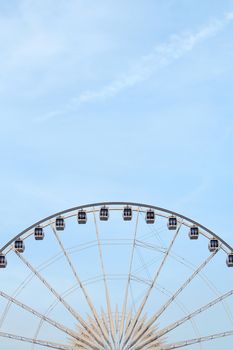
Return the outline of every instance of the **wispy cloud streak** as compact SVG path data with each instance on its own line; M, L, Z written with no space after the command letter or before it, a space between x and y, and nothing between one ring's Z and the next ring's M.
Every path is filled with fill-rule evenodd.
M141 57L136 64L133 65L130 70L108 84L96 90L91 90L85 91L70 100L64 108L50 113L45 116L44 119L52 118L56 116L61 115L78 108L78 106L100 100L105 100L115 96L127 89L136 86L136 85L149 79L159 70L163 67L167 66L179 59L192 50L200 43L218 34L222 30L231 22L233 21L233 12L228 12L222 19L213 21L194 33L188 33L177 35L172 35L166 43L154 47L150 54Z
M174 61L182 57L186 53L190 51L199 43L215 35L233 19L233 13L229 13L220 21L215 21L194 34L177 35L173 35L167 43L155 47L151 53L141 58L140 62L129 72L124 76L110 83L98 91L88 91L81 94L76 100L78 103L84 103L93 101L97 99L105 99L116 95L123 90L146 80L153 74L162 67L170 64Z

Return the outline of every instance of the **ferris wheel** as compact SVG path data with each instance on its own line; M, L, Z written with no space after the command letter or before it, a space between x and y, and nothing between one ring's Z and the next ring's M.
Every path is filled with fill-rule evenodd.
M17 350L49 348L65 350L79 349L100 350L133 350L148 349L167 350L184 348L195 349L217 349L231 346L233 338L233 285L232 270L227 267L233 267L233 248L211 230L191 219L170 210L146 204L123 202L106 202L84 205L62 211L37 222L15 236L0 249L0 341L1 349L9 350L17 348Z

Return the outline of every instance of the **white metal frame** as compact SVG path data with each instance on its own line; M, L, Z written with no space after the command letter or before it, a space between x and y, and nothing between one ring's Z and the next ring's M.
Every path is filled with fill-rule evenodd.
M102 202L79 206L57 213L35 223L15 236L0 249L1 254L7 255L13 250L26 267L35 275L48 290L68 311L77 321L80 332L71 330L64 325L41 313L0 290L0 296L10 303L14 304L32 314L41 320L48 323L75 340L75 344L81 349L96 350L102 349L107 350L135 350L157 348L161 350L170 350L208 341L227 336L233 335L233 330L165 345L161 341L162 337L181 325L233 295L233 291L228 291L202 307L192 312L161 330L157 330L156 323L158 319L174 300L208 264L216 254L218 250L209 255L182 285L167 301L148 321L143 315L143 311L152 291L157 285L158 278L171 252L182 225L190 228L194 225L199 228L199 234L209 239L216 238L220 243L220 248L227 254L233 253L233 248L216 234L204 226L195 221L173 211L150 205L126 202ZM123 211L126 205L131 207L136 214L136 221L125 290L121 313L116 308L115 317L113 314L108 284L108 275L105 268L102 248L103 242L101 241L96 213L104 206L108 207L109 211L114 210ZM76 267L73 263L70 254L64 246L55 225L56 218L61 216L65 219L76 216L80 209L84 209L87 214L93 214L101 271L104 284L107 313L98 314L83 282L80 278ZM18 239L25 240L34 233L34 229L39 225L44 228L50 225L61 251L64 256L77 284L84 296L91 312L92 317L85 320L65 299L62 295L57 292L43 276L40 271L14 248L14 242ZM173 214L177 219L177 228L168 248L164 250L162 260L152 279L141 281L148 284L148 288L139 306L134 314L132 308L128 309L128 298L131 280L138 278L132 274L132 267L136 246L147 245L136 238L140 213L145 213L149 209L155 210L155 216L168 218ZM71 349L66 345L37 339L37 337L30 338L4 332L0 332L0 337L13 339L56 349ZM148 249L156 249L148 244ZM155 248L162 251L162 246Z

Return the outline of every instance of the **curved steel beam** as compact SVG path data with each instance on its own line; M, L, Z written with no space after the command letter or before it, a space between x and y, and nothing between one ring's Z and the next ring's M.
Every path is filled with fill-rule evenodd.
M4 250L10 246L14 241L35 227L60 215L64 215L71 212L80 210L81 209L85 209L90 207L94 207L114 205L128 205L132 206L145 208L152 209L163 212L167 214L174 215L197 226L216 238L230 251L228 252L233 252L233 247L226 242L220 237L212 231L203 225L194 220L191 219L183 215L173 211L164 208L146 204L141 203L127 202L98 202L100 203L95 203L78 206L61 211L47 217L33 224L18 234L6 243L0 250L0 252L4 252Z

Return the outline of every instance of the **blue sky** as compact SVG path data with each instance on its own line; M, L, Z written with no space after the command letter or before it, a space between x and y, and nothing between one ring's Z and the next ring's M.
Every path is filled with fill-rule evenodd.
M208 227L233 245L232 212L233 183L232 179L233 125L233 0L163 0L128 1L52 0L0 0L0 142L1 162L0 181L1 203L0 212L1 218L0 245L34 222L53 213L73 206L100 201L130 201L149 203L176 211L196 220Z
M233 1L210 1L198 2L193 0L139 1L68 1L0 1L0 90L1 126L0 130L1 156L1 242L5 242L11 236L40 218L73 205L104 200L132 200L163 206L185 214L205 224L232 243L232 148L233 121L232 117Z

